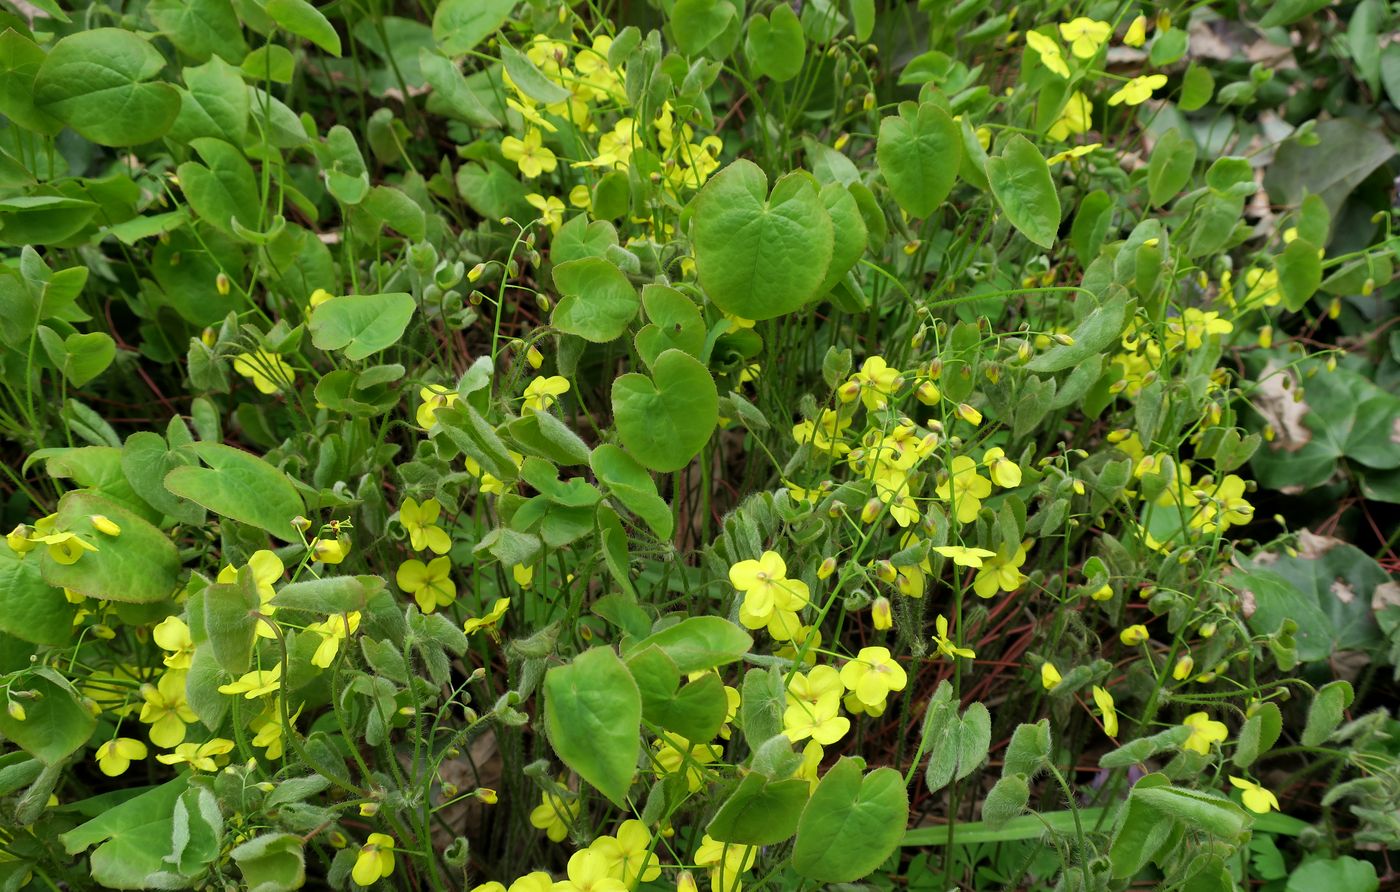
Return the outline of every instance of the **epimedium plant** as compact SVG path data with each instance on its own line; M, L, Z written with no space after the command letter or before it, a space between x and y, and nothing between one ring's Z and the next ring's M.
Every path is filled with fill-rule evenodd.
M6 888L407 887L540 890L883 888L1378 888L1376 850L1399 846L1393 720L1382 706L1396 647L1395 541L1372 516L1396 501L1394 237L1377 185L1393 174L1394 47L1372 47L1392 21L1382 3L1355 3L1349 26L1316 1L1238 9L995 3L471 0L314 5L304 0L158 0L115 7L42 1L0 10L0 244L9 546L0 550L0 881ZM1265 64L1244 69L1201 36L1218 33L1353 76L1324 98ZM1327 522L1313 514L1317 494L1342 506Z

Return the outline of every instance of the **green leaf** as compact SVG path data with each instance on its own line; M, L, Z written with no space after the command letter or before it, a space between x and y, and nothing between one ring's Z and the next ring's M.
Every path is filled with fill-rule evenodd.
M97 599L143 604L166 600L176 592L182 567L178 551L168 536L126 507L94 493L76 491L67 493L60 501L55 529L71 531L90 544L97 546L98 551L84 553L74 564L62 564L43 553L41 568L45 581ZM96 531L90 518L94 515L103 515L120 527L121 535L113 537Z
M1268 10L1258 23L1259 27L1266 28L1289 25L1329 5L1332 0L1280 0L1267 6Z
M151 788L103 811L99 815L58 837L68 854L75 855L93 846L98 846L90 855L89 868L94 881L111 889L148 889L146 877L168 869L165 857L171 853L175 804L188 787L189 774L182 774L160 786Z
M820 197L832 220L834 234L832 259L825 278L819 288L819 293L825 294L838 284L856 264L867 248L868 234L858 203L848 188L836 183L828 183L821 188Z
M420 71L435 93L455 115L473 126L484 127L500 127L500 121L488 110L475 91L471 89L455 62L425 47L420 49L418 57ZM445 4L437 10L440 17L449 4ZM513 5L514 0L509 0L508 5ZM471 0L475 4L480 0Z
M248 52L239 20L229 0L152 0L146 8L153 21L181 52L199 62L206 62L216 53L230 62L239 62Z
M1174 128L1162 135L1153 148L1148 170L1148 181L1150 201L1155 206L1162 206L1170 199L1177 195L1190 179L1197 156L1197 145L1193 139L1184 137Z
M948 195L955 181L962 156L962 142L959 127L945 110L930 102L917 105L901 102L898 115L881 119L877 142L877 160L880 171L900 207L912 217L923 219L931 215Z
M513 420L506 426L510 436L524 453L539 456L564 466L583 465L588 463L590 455L587 445L561 421L549 412L535 412Z
M908 798L902 778L897 771L884 766L862 777L859 760L843 757L822 778L801 816L792 857L793 868L802 876L827 883L844 883L859 880L879 867L899 845L908 820Z
M545 723L551 744L562 761L621 808L625 806L627 792L635 775L640 747L639 733L642 714L642 699L636 683L625 665L609 647L596 647L582 653L567 665L554 667L547 672L543 684Z
M116 346L111 336L104 332L74 333L63 339L59 338L58 334L46 326L40 326L39 334L47 355L74 387L82 387L98 376L109 367L116 355Z
M988 792L982 804L982 819L988 828L995 830L1005 826L1007 822L1024 812L1029 800L1029 787L1026 776L1022 774L1009 774L1000 778Z
M335 57L341 55L341 41L334 27L318 9L304 0L267 0L262 5L265 12L282 28L313 43Z
M724 311L751 320L765 320L789 313L818 297L833 255L834 228L811 175L799 172L780 177L767 195L767 178L760 167L747 160L737 160L711 178L695 198L693 230L695 260L700 284L711 301Z
M781 4L773 10L771 16L755 15L749 20L744 46L745 55L754 71L777 82L785 82L795 77L801 72L806 50L806 43L798 17L787 4Z
M654 364L652 379L639 373L627 373L614 380L612 388L612 406L619 437L629 452L648 468L666 473L684 468L708 441L718 422L718 393L710 373L697 359L671 348L663 352Z
M752 648L753 639L744 629L725 619L714 616L694 616L661 630L636 643L630 651L637 652L653 646L658 648L672 660L680 673L685 674L706 670L738 661Z
M1349 195L1368 177L1395 154L1396 149L1390 137L1381 129L1360 118L1345 117L1319 121L1314 131L1317 138L1317 145L1305 145L1294 139L1285 140L1278 148L1274 161L1268 168L1263 181L1273 204L1288 207L1298 206L1307 194L1321 195L1334 219Z
M218 57L201 66L184 69L183 76L187 89L181 91L181 108L169 134L171 139L187 144L200 137L212 137L237 146L245 142L250 108L249 92L239 70Z
M305 856L301 837L292 833L275 832L260 835L240 844L229 853L241 872L243 887L250 892L288 892L301 888L305 880Z
M159 511L183 523L196 524L202 523L205 517L204 509L191 501L177 497L164 487L164 477L171 469L194 463L193 459L180 452L170 450L165 439L152 431L140 431L128 437L122 449L121 466L124 476L137 496Z
M200 647L207 646L221 669L236 677L250 670L259 620L253 614L261 604L251 570L246 566L239 569L236 583L212 583L191 597L189 613L192 635Z
M295 72L295 60L292 54L287 48L277 44L267 44L253 50L241 61L240 70L252 82L261 82L270 81L274 83L286 84L291 83Z
M1354 698L1354 693L1350 684L1342 680L1336 680L1328 683L1319 688L1310 705L1301 739L1304 746L1316 747L1324 743L1338 727L1345 716L1345 711L1351 704Z
M471 51L483 40L498 30L508 20L518 0L445 0L437 8L432 20L432 34L442 52L449 56L459 56Z
M1073 344L1057 344L1046 351L1035 356L1026 366L1028 370L1039 373L1054 372L1080 365L1092 356L1100 354L1116 342L1127 324L1130 299L1126 291L1119 290L1107 302L1093 310L1074 330L1071 336Z
M0 113L26 129L47 135L54 135L63 128L64 122L35 106L34 88L36 75L46 58L46 52L31 39L9 27L0 34Z
M635 317L640 304L637 292L622 272L612 263L599 257L588 257L556 265L553 270L554 283L563 296L553 311L550 323L560 330L595 343L606 343L621 336Z
M1196 111L1208 103L1214 94L1215 83L1214 78L1209 69L1192 62L1183 76L1181 92L1178 102L1180 110L1186 112Z
M676 0L671 13L671 34L676 43L684 53L690 56L699 55L729 27L731 20L738 14L730 0Z
M257 527L287 542L301 541L291 519L306 513L303 501L286 474L256 455L218 443L200 442L189 447L210 467L181 467L172 469L165 477L166 488L174 495L188 499L219 515Z
M599 482L629 510L644 520L660 540L669 540L674 530L674 518L668 504L659 496L655 482L648 471L622 449L612 444L601 444L590 454L589 463Z
M205 163L185 162L177 168L182 191L197 215L213 226L227 234L235 234L235 221L245 227L258 226L263 208L257 181L253 168L237 148L219 139L201 138L190 142Z
M1279 280L1279 289L1283 297L1283 303L1288 310L1295 312L1301 309L1318 289L1322 280L1322 266L1319 247L1302 238L1297 238L1286 246L1276 263Z
M717 674L709 673L682 686L680 674L672 660L657 647L647 647L628 658L627 665L641 693L644 720L674 733L689 741L707 741L718 733L725 719L728 705L724 685Z
M1017 133L1008 140L1000 155L988 158L986 168L989 183L1000 208L1014 227L1034 243L1047 250L1053 246L1059 228L1061 213L1059 198L1046 161L1032 143Z
M68 602L61 589L45 582L40 571L41 558L36 552L22 557L9 548L0 549L0 631L30 643L57 646L67 644L72 638L75 607Z
M1265 702L1253 708L1253 712L1241 728L1237 740L1237 746L1231 762L1240 768L1247 768L1261 755L1269 751L1279 738L1282 728L1282 714L1276 703Z
M807 781L797 778L771 781L756 772L746 775L720 807L705 830L716 841L748 846L763 846L780 844L795 834L804 809L808 801L810 787Z
M1286 892L1313 892L1317 890L1343 890L1347 892L1375 892L1381 887L1374 864L1347 855L1336 858L1315 858L1306 861L1292 871L1284 888Z
M340 296L318 305L312 312L309 324L313 345L324 350L342 350L347 358L354 361L362 360L397 343L402 338L417 305L411 294L400 292L378 294Z
M699 309L691 299L674 288L656 283L649 283L643 287L641 299L649 324L640 329L633 340L639 355L648 367L654 366L656 360L665 350L675 348L698 358L705 347L706 331Z
M502 40L499 47L501 57L505 70L511 81L523 94L540 103L550 105L568 100L571 95L569 91L552 81L538 69L530 59Z
M370 595L385 586L382 578L370 576L338 576L304 580L287 584L277 591L272 602L277 607L311 612L321 614L343 614L364 610Z
M60 120L91 141L107 146L130 146L152 141L167 132L177 116L181 102L177 89L164 82L152 82L166 64L160 53L133 32L117 28L98 28L72 34L61 39L48 54L34 78L34 105L41 111Z
M83 704L78 693L67 679L51 669L41 668L26 676L15 677L10 684L11 701L23 705L26 715L23 721L18 720L7 710L0 710L0 734L46 765L57 765L86 743L96 726L96 718ZM16 698L13 693L32 691L36 696L31 699Z

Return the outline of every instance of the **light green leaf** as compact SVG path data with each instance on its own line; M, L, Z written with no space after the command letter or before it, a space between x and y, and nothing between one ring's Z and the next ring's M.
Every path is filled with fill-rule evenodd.
M399 292L377 294L340 296L318 305L312 313L309 324L313 345L324 350L342 350L347 358L354 361L362 360L397 343L402 337L416 308L416 303L411 294Z
M645 521L660 539L669 540L674 529L674 519L669 505L659 496L654 479L644 467L619 447L611 444L602 444L593 450L589 463L599 482L627 508Z
M720 807L706 829L707 834L717 841L750 846L777 845L796 833L803 810L809 799L809 783L799 778L770 781L757 771L746 775Z
M706 332L699 309L689 297L674 288L656 283L648 283L642 289L642 302L649 324L640 329L633 340L639 355L649 368L665 350L675 348L698 358L704 347Z
M425 79L438 97L452 113L468 123L480 127L500 127L500 121L488 110L475 91L471 89L455 62L427 48L419 49L419 67ZM449 4L445 4L437 11L440 17ZM513 5L514 0L509 0L509 5ZM471 0L475 4L481 0Z
M737 160L712 177L694 200L694 251L699 281L707 296L723 311L748 319L765 320L791 312L821 295L820 287L832 262L834 243L833 224L811 176L800 172L781 177L774 185L771 196L767 194L767 178L760 167L747 160Z
M1288 244L1276 262L1280 289L1286 309L1296 312L1301 309L1316 292L1322 281L1322 265L1319 248L1303 238L1298 238Z
M1316 747L1324 743L1334 732L1345 716L1345 710L1353 703L1354 693L1350 684L1342 680L1336 680L1328 683L1319 688L1309 707L1305 727L1301 739L1304 746Z
M1029 140L1018 134L1009 139L1000 155L988 158L986 168L989 183L1000 207L1014 227L1034 243L1046 249L1053 247L1060 223L1061 209L1058 195L1045 159Z
M215 58L203 65L184 69L183 76L187 89L181 91L181 108L169 134L171 138L186 144L199 137L213 137L235 145L242 145L246 137L249 112L249 92L238 69L219 58Z
M635 775L640 744L639 736L642 711L641 695L633 676L611 648L596 647L582 653L567 665L554 667L546 673L543 688L546 729L555 752L563 762L620 807L625 805L627 792Z
M149 889L146 878L170 867L163 859L172 852L172 837L175 804L188 787L189 774L183 773L159 787L154 787L105 810L100 815L57 837L69 855L75 855L97 844L90 856L90 872L95 882L114 889Z
M959 127L943 109L929 101L917 106L908 102L900 104L898 115L881 119L877 143L877 160L881 173L900 207L913 217L922 219L931 215L948 195L955 181L962 156L962 142Z
M1153 148L1148 169L1149 198L1152 204L1159 207L1178 194L1189 181L1194 167L1197 155L1197 146L1194 139L1183 137L1175 127L1162 135Z
M172 469L165 477L166 488L174 495L188 499L219 515L262 529L287 542L301 541L291 519L306 513L304 503L285 473L256 455L218 443L200 442L189 447L210 467L202 468L189 466Z
M605 343L621 336L635 317L640 304L636 290L621 271L613 263L598 257L588 257L556 265L553 270L554 283L563 296L553 311L550 323L560 330L595 343Z
M304 0L267 0L263 5L264 11L282 28L313 43L334 56L341 56L341 41L334 27L318 9Z
M41 558L37 552L22 557L8 548L0 549L0 631L32 643L57 646L65 644L72 638L75 607L67 601L61 589L45 582L40 571Z
M770 16L754 15L749 21L744 47L745 54L754 71L777 82L785 82L795 77L801 72L806 50L806 43L798 17L787 4L779 4Z
M247 47L239 20L229 0L152 0L146 8L153 21L178 49L198 62L207 62L215 53L236 64L247 54Z
M522 93L534 100L543 104L550 105L568 100L571 94L568 90L552 81L539 70L529 58L505 42L500 42L500 54L505 70L511 81Z
M695 56L702 52L725 31L736 14L735 6L728 0L677 0L671 11L671 33L677 45L686 55Z
M57 134L63 127L63 121L36 107L34 88L36 75L46 58L46 52L31 39L8 27L0 36L0 113L24 128L48 135Z
M1035 372L1053 372L1074 367L1105 350L1118 339L1127 323L1130 299L1126 291L1120 290L1104 304L1093 310L1072 332L1072 344L1058 344L1035 356L1027 365L1028 370Z
M104 332L75 333L63 338L46 326L39 326L40 339L49 358L74 387L82 387L106 370L115 358L116 347L112 337Z
M246 227L258 226L262 207L257 180L252 167L237 148L219 139L201 138L192 141L191 145L205 163L186 162L177 167L182 190L197 215L216 228L231 236L234 232L234 220Z
M628 657L627 666L637 684L642 697L643 719L691 741L711 740L719 731L727 713L727 700L723 683L717 674L709 673L682 686L680 674L674 663L659 648L649 647Z
M654 646L670 657L682 674L706 670L738 661L752 648L753 639L744 629L725 619L714 616L697 616L687 618L644 639L632 647L633 653Z
M644 465L654 470L667 472L681 469L706 445L718 422L718 393L710 373L697 359L672 348L660 354L653 368L653 379L639 373L626 373L613 381L612 405L619 436L626 449Z
M13 698L13 702L21 704L26 714L22 722L7 710L0 710L0 734L45 764L56 765L85 744L96 726L96 718L83 704L77 692L68 680L51 669L41 668L26 676L18 676L11 682L10 692L32 691L37 695L31 699Z
M884 766L862 777L860 762L843 756L822 778L801 816L792 858L793 867L801 876L827 883L853 882L873 872L898 847L908 820L908 799L903 780L897 771Z
M444 0L433 15L432 34L442 52L449 56L459 56L471 51L483 40L499 29L509 17L518 0Z
M45 581L96 599L142 604L166 600L176 592L182 567L178 550L167 535L124 506L94 493L75 491L66 494L59 503L56 529L74 532L82 539L98 548L95 552L87 551L73 564L62 564L43 553L41 568ZM103 515L118 525L122 533L115 537L98 532L90 521L93 515Z
M72 34L61 39L48 54L37 73L34 84L34 104L40 110L59 119L91 141L108 146L127 146L150 142L167 132L178 114L180 103L179 91L167 83L153 81L166 63L160 53L133 32L117 28L99 28Z
M250 892L288 892L301 888L305 880L305 856L301 837L292 833L273 832L255 837L237 846L229 854L241 872L243 887Z

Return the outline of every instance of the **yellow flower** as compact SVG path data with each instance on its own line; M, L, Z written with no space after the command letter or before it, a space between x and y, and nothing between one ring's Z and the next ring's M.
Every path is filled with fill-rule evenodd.
M896 392L902 383L901 371L889 367L882 356L870 356L864 361L860 370L852 374L847 383L838 392L843 402L850 402L859 396L866 408L872 411L886 406L889 398Z
M884 631L892 628L892 618L891 605L888 599L882 596L874 600L871 608L873 624L876 630Z
M198 716L187 703L185 686L186 676L185 671L167 670L155 685L144 684L141 689L144 702L139 717L141 722L151 725L149 736L151 741L162 748L172 748L184 740L187 724L197 721Z
M1054 165L1064 161L1085 156L1101 146L1101 143L1097 142L1078 146L1059 152L1047 158L1047 165Z
M277 608L270 603L275 595L274 583L280 581L286 569L280 558L271 550L263 549L255 552L250 556L247 566L251 569L260 604L259 611L267 616L272 616ZM216 581L223 584L231 584L237 582L238 568L232 565L226 565L220 570ZM258 623L257 636L270 639L276 637L268 620Z
M456 392L442 385L433 384L420 389L420 397L422 401L416 412L416 420L419 426L426 430L433 428L437 410L455 405L459 397Z
M570 387L569 381L561 376L541 377L533 378L525 389L522 412L526 414L545 411L551 407L556 401L557 397L569 391Z
M850 729L850 720L839 715L839 698L812 704L800 702L787 707L783 715L784 733L793 743L810 738L823 745L830 745L840 740Z
M1072 53L1080 59L1092 59L1112 32L1112 27L1109 23L1078 16L1069 22L1059 24L1058 28L1061 36L1070 45Z
M1249 522L1254 514L1254 508L1244 497L1247 483L1241 478L1233 474L1227 476L1209 492L1209 500L1201 504L1200 510L1191 520L1192 526L1198 526L1206 532L1223 532L1231 526Z
M1092 689L1093 698L1102 713L1104 732L1111 738L1117 738L1119 728L1114 699L1108 691L1096 685Z
M26 554L36 548L38 543L28 537L33 531L25 524L17 524L5 538L11 550L20 555Z
M1245 779L1229 775L1229 781L1234 787L1243 791L1242 798L1244 806L1257 814L1266 814L1271 810L1279 810L1280 806L1276 796L1270 791L1258 784Z
M1027 31L1025 35L1027 46L1037 54L1041 62L1048 70L1062 78L1069 78L1070 72L1059 47L1052 38L1037 31Z
M1108 99L1108 106L1115 106L1125 104L1132 106L1138 105L1149 99L1154 91L1167 84L1167 76L1159 74L1134 77Z
M744 594L741 610L741 621L749 628L759 628L768 623L775 610L796 611L808 605L810 591L803 581L786 579L786 566L781 556L774 551L765 551L758 560L747 560L736 563L729 570L729 578L735 589Z
M251 742L254 746L265 749L264 757L269 760L280 759L284 753L284 730L278 701L274 700L268 704L267 708L250 722L250 728L256 733ZM297 711L289 717L293 725L301 711L299 707Z
M1047 661L1041 664L1040 672L1041 682L1044 689L1048 691L1053 690L1062 682L1062 676L1053 663Z
M308 304L312 309L332 299L335 295L322 288L317 288L311 294L308 299Z
M958 566L973 568L983 567L983 558L995 556L995 552L981 548L958 546L934 546L931 550L951 560Z
M713 762L723 755L723 747L713 744L693 744L682 738L670 737L653 741L653 773L658 777L684 772L689 791L693 793L699 791L706 781L707 771L704 766Z
M34 541L46 544L48 556L57 563L65 565L71 565L75 563L87 552L97 552L98 548L82 539L76 534L72 532L56 532L35 537Z
M1229 734L1225 723L1210 720L1206 712L1197 712L1189 715L1183 720L1183 724L1191 729L1191 734L1182 745L1184 749L1208 756L1212 743L1223 743Z
M578 817L582 805L576 798L568 800L546 791L542 796L542 803L531 811L529 818L531 825L538 829L543 830L552 842L560 842L568 835L570 823Z
M501 144L501 151L505 158L516 163L522 175L530 179L538 177L541 173L554 171L557 166L557 159L553 152L542 144L542 134L538 128L531 127L527 131L523 140L510 136L503 138Z
M442 506L436 499L430 498L420 504L411 498L405 498L400 507L399 514L400 522L409 534L411 548L420 551L426 548L441 556L451 550L452 543L450 537L437 523Z
M395 842L391 836L381 833L371 833L357 855L351 874L355 882L361 886L368 886L381 879L389 877L394 872L395 860L393 849Z
M1064 141L1070 136L1087 132L1090 128L1093 108L1091 101L1081 92L1075 91L1069 97L1060 116L1048 130L1047 135L1051 140Z
M652 850L652 835L640 820L627 820L620 825L615 836L601 836L588 847L603 857L610 875L620 878L629 888L639 882L651 882L659 877L661 870L659 862Z
M411 559L400 565L396 572L396 583L401 590L413 596L423 614L430 614L438 608L450 605L456 598L456 587L451 577L452 565L449 557L443 556L434 559L426 564L416 559Z
M1179 316L1168 318L1165 342L1168 349L1175 349L1184 344L1187 349L1194 350L1200 348L1208 336L1233 332L1233 324L1228 320L1221 318L1217 311L1203 311L1194 307L1184 309Z
M984 563L974 579L973 587L976 594L983 598L993 597L998 590L1009 593L1019 588L1026 578L1019 568L1025 563L1029 540L1019 544L1014 552L1000 552Z
M526 202L541 212L539 220L553 232L557 234L563 222L563 213L566 207L562 200L554 196L547 197L537 193L531 193L526 196Z
M102 773L110 777L115 777L124 773L132 761L146 758L148 750L145 744L136 739L119 737L105 742L98 747L95 753L95 758Z
M1173 668L1172 675L1175 680L1183 681L1189 678L1194 668L1194 659L1189 653L1178 659Z
M194 645L189 628L181 618L171 615L152 629L152 638L161 649L169 652L163 658L164 665L171 669L186 669L190 667L194 649Z
M950 659L955 660L959 658L970 659L975 659L975 653L973 649L958 646L952 642L949 636L949 622L946 616L940 614L936 618L936 633L932 639L938 652Z
M1145 15L1139 14L1130 24L1123 39L1124 44L1131 47L1140 47L1144 45L1146 38L1147 19Z
M464 624L464 630L467 636L483 630L493 630L497 624L505 614L511 603L510 598L499 598L494 603L491 609L480 618L468 618Z
M116 537L121 534L121 527L104 515L100 514L93 514L88 517L93 527L99 532L107 536Z
M196 771L216 771L223 760L219 757L225 756L235 748L233 741L220 738L213 738L202 743L182 743L177 746L174 753L157 755L157 760L162 763L171 765L188 764Z
M291 387L294 383L295 375L293 369L279 355L259 349L251 353L240 354L233 359L233 368L236 373L249 379L259 391L265 394L273 394Z
M739 892L741 875L751 869L757 856L757 847L733 843L719 842L705 833L693 859L697 867L709 868L712 892Z
M588 210L591 206L591 192L587 184L580 183L572 187L569 193L569 203L576 208Z
M308 624L306 632L321 635L321 641L313 655L311 662L315 666L323 669L331 666L339 650L341 641L357 631L361 618L360 612L352 612L348 614L332 614L324 622Z
M621 880L612 875L609 858L601 852L590 848L576 851L570 858L566 866L567 879L554 883L553 888L557 892L627 892L628 886Z
M888 648L875 646L862 648L854 659L847 662L839 672L843 685L854 693L861 702L871 706L882 706L890 692L903 690L907 682L905 670L893 659Z
M249 700L277 692L281 686L282 667L279 663L269 670L252 670L241 675L238 680L219 686L218 692L231 695L242 694Z
M1123 644L1130 646L1135 646L1148 640L1150 635L1146 627L1140 624L1134 624L1122 630L1119 637Z
M1022 470L1015 462L1007 458L1003 450L997 446L984 452L983 463L989 470L989 474L993 482L1004 488L1014 488L1020 486L1022 481Z
M936 487L935 493L941 500L955 502L956 517L959 523L968 523L975 519L980 509L982 500L991 494L992 486L991 481L977 474L977 462L970 456L961 455L954 458L951 463L949 475Z
M351 546L350 538L344 535L333 539L316 538L310 545L311 556L313 560L332 565L341 563L349 553Z

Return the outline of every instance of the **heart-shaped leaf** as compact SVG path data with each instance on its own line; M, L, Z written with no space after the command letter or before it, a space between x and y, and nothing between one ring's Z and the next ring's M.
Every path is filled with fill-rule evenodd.
M341 296L322 303L312 312L309 325L314 346L324 350L343 350L346 358L358 361L387 348L400 340L416 308L416 303L412 295L400 292Z
M661 353L653 367L654 379L638 373L623 374L612 383L612 403L618 434L627 450L644 465L654 470L666 472L678 470L686 465L708 441L718 422L718 392L709 371L697 360L675 348Z
M87 139L105 146L130 146L152 141L168 131L180 109L180 95L171 84L152 81L165 65L165 59L154 47L131 31L118 28L99 28L72 34L58 41L37 71L34 83L34 105L41 111L58 118Z
M661 353L668 349L679 349L693 356L699 356L704 346L706 334L703 320L694 302L680 291L665 285L650 283L643 288L642 301L649 323L638 332L634 340L639 355L650 368Z
M168 537L145 519L118 503L91 492L74 491L65 495L59 504L56 528L74 533L99 550L85 553L73 564L61 564L46 553L41 556L43 577L46 582L93 598L139 604L152 603L170 598L178 587L181 564L178 550ZM95 515L105 516L120 528L120 535L114 537L97 531L90 520Z
M299 537L291 522L296 517L305 513L305 507L299 494L285 473L257 456L219 443L199 442L189 447L210 467L204 468L190 466L173 468L165 477L165 486L174 495L188 499L217 514L260 528L287 542L299 541Z
M557 265L553 271L555 284L563 296L553 311L551 322L558 329L596 343L606 343L621 336L638 311L639 301L636 290L617 266L599 257L585 257Z
M673 531L674 519L669 506L659 495L654 480L645 468L619 447L611 444L602 444L592 451L590 464L600 483L628 509L643 519L660 539L669 539Z
M855 198L849 189L837 183L829 183L821 188L820 197L833 222L834 230L833 255L826 277L819 289L820 294L828 292L851 270L865 251L868 243L868 232Z
M927 102L917 106L908 102L900 104L898 116L885 117L880 124L877 143L877 160L881 173L900 207L914 218L926 218L942 203L953 186L962 157L962 142L959 127L942 108Z
M689 56L698 55L724 32L736 14L735 6L728 0L677 0L672 10L671 31L677 45Z
M713 177L696 197L693 228L695 259L699 281L711 301L728 313L752 320L769 319L794 311L818 296L833 256L834 226L810 175L799 172L780 177L768 196L767 179L761 168L747 160L737 160Z
M578 656L569 664L552 668L546 673L543 685L546 730L557 755L571 768L615 803L622 807L636 771L643 700L636 683L626 666L611 648L595 647Z
M996 200L1012 225L1034 243L1047 249L1053 246L1060 224L1061 206L1046 160L1029 140L1018 134L1010 138L1001 154L987 159L986 173Z
M793 853L793 867L802 876L828 883L846 883L861 879L879 867L898 845L904 834L908 817L908 797L902 777L893 769L884 766L862 777L860 761L844 757L823 776L802 814Z
M506 22L518 0L445 0L437 8L432 20L432 33L442 52L450 56L460 56L475 48L480 42L500 28Z
M219 139L199 138L189 143L206 163L184 162L177 170L183 192L190 205L203 220L227 234L234 234L235 222L246 227L258 226L261 208L257 181L252 167L237 148Z
M779 4L769 17L757 15L750 19L744 47L746 57L756 72L778 82L783 82L796 77L801 70L806 50L805 40L798 17L787 4Z
M328 53L338 57L341 53L341 41L334 27L318 9L305 0L266 0L262 8L282 28L313 43Z

